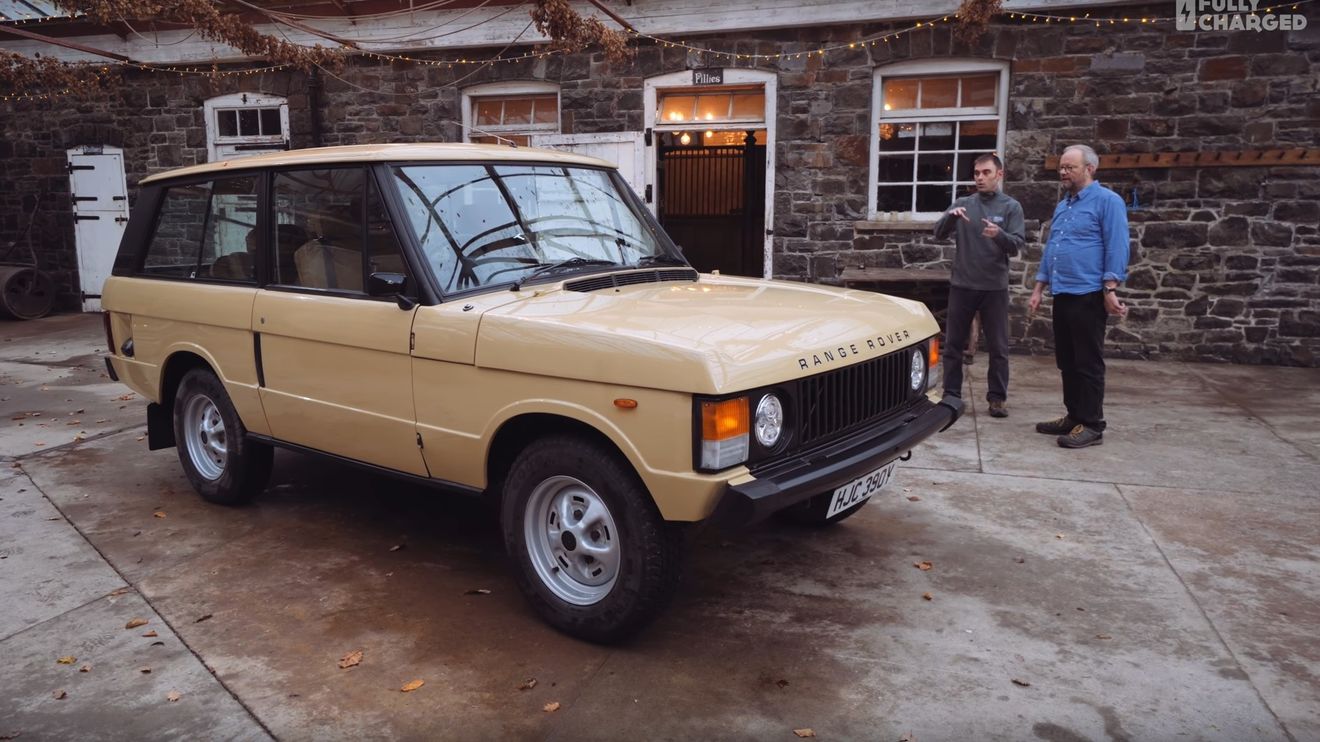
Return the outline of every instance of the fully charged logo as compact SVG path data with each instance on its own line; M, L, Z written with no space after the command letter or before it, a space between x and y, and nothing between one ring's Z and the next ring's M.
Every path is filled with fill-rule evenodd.
M1177 30L1194 31L1254 31L1301 30L1307 27L1307 16L1297 13L1274 12L1283 9L1270 6L1262 7L1261 0L1177 0L1176 26Z

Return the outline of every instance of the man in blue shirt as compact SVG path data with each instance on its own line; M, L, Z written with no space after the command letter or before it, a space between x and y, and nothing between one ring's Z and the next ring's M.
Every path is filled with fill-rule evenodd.
M1129 234L1125 205L1120 196L1093 179L1100 160L1093 149L1085 145L1068 146L1060 157L1059 176L1067 195L1056 208L1028 309L1034 313L1041 303L1046 285L1053 296L1053 328L1057 366L1061 370L1066 416L1036 425L1037 432L1055 435L1060 446L1072 449L1101 444L1106 425L1103 416L1104 374L1103 345L1107 315L1124 316L1128 310L1116 293L1118 285L1125 280L1129 254Z

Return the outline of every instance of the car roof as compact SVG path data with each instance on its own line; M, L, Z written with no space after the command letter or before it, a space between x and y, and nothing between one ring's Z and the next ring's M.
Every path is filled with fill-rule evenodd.
M500 145L457 143L398 143L325 147L273 152L179 168L151 175L141 180L142 185L168 179L269 167L330 165L354 163L421 161L432 162L522 162L616 168L615 164L601 159L555 150Z

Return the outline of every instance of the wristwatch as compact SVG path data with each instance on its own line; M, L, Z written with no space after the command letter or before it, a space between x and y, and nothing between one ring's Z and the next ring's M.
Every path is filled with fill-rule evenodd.
M1118 289L1117 290L1117 286L1112 287L1104 287L1104 293L1116 293Z

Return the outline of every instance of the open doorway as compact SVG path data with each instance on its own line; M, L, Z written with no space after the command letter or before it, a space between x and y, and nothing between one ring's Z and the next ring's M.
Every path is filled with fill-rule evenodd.
M645 191L648 205L692 265L701 271L756 277L772 276L771 245L775 76L767 72L731 69L690 71L659 76L646 81L646 102L648 179Z

